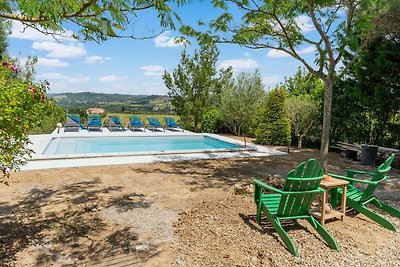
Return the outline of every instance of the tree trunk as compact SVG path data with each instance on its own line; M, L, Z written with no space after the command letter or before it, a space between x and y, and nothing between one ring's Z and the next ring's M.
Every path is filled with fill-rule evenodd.
M334 81L333 72L331 72L327 77L325 81L324 80L325 85L324 106L323 124L321 144L321 160L324 172L327 173L328 159L329 144L329 140L331 124L332 99L333 91L333 87Z
M304 136L301 135L296 136L298 137L298 150L301 151L302 147L302 137Z

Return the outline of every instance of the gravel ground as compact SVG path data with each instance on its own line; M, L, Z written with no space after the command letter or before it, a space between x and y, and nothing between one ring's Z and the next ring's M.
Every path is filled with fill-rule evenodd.
M281 183L287 172L300 162L312 157L318 158L318 151L304 150L283 156L255 158L216 160L59 169L21 172L13 174L9 186L0 186L0 266L153 266L361 266L400 266L400 233L389 231L361 215L350 213L344 222L333 220L325 225L339 245L339 252L330 249L306 221L289 222L284 225L298 250L299 256L295 257L289 253L278 236L264 218L261 227L255 221L255 207L252 194L245 193L235 194L235 184L249 185L255 177L277 186ZM400 171L391 170L391 179L384 182L376 192L379 198L400 208ZM370 171L375 168L361 165L357 162L348 161L336 154L331 154L329 171L339 173L348 168ZM399 228L400 220L383 214Z

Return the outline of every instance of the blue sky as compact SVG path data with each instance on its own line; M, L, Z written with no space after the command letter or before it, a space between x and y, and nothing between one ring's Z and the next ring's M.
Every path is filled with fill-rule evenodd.
M39 59L37 68L36 79L41 80L47 79L50 83L50 93L75 92L91 92L133 94L164 94L168 92L161 77L164 70L171 71L176 67L179 62L181 53L184 48L183 44L176 44L173 39L181 35L176 31L168 31L153 39L147 40L117 39L110 39L100 44L92 42L82 42L67 38L56 41L51 36L47 36L29 28L24 30L21 24L13 21L12 32L9 38L9 54L24 61L28 56L37 56ZM268 49L255 50L234 45L219 45L220 54L218 62L218 68L232 66L235 73L243 72L252 72L258 68L262 76L265 88L272 87L295 73L300 63L283 53ZM197 20L215 18L218 12L210 7L208 3L202 2L179 8L178 12L184 24L194 25ZM156 16L151 12L139 13L132 26L126 34L139 33L148 33L152 30L158 30ZM313 35L315 32L308 17L299 17L298 21L306 34ZM308 46L299 48L300 53L311 62L314 55L314 50ZM191 46L187 48L190 53L197 47L193 41ZM66 30L74 28L70 25L66 25Z

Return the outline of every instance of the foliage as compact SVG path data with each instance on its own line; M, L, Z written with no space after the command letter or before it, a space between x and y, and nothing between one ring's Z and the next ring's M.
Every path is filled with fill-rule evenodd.
M298 149L301 150L303 137L307 135L312 126L317 122L320 109L319 102L311 98L310 95L295 95L290 97L286 101L286 108L289 115L291 126L297 139L298 145Z
M258 122L258 126L256 130L256 142L260 144L275 145L290 145L291 134L290 121L285 107L286 93L285 89L277 87L268 94L265 104L262 108L259 114Z
M222 127L223 121L222 121L219 109L215 108L212 108L205 113L204 118L202 124L202 132L215 133L219 131Z
M261 78L260 73L257 71L252 74L248 73L241 73L237 76L236 81L229 86L224 87L221 96L221 101L220 110L222 119L224 123L228 127L237 135L239 136L243 133L250 134L251 127L256 119L256 114L262 102L262 100L265 96L265 93Z
M326 172L331 123L332 95L335 75L343 75L348 69L352 62L351 60L339 73L336 68L342 63L344 53L353 49L353 59L368 43L370 34L377 26L372 23L385 16L393 1L387 0L382 1L374 0L317 1L290 1L274 0L260 1L214 0L213 5L222 9L222 13L208 24L210 28L205 34L188 26L181 29L183 33L203 39L224 43L233 43L256 49L274 49L285 53L302 63L310 73L323 81L325 86L323 121L321 148L321 160ZM315 51L315 57L310 61L303 56L305 49L309 51ZM236 21L237 14L242 14L241 21ZM316 34L308 34L310 30Z
M7 54L8 41L7 39L8 33L10 29L8 28L10 28L4 20L0 19L0 60L2 60Z
M287 78L285 76L285 81L281 84L287 91L289 96L309 95L315 100L322 103L323 101L324 83L319 79L310 73L303 68L299 67L295 75L291 77Z
M392 35L386 35L371 42L368 46L359 56L349 71L349 75L342 80L337 82L338 86L335 89L334 108L333 113L338 117L333 122L333 137L338 140L362 143L372 143L377 145L390 146L395 145L395 136L396 123L394 119L400 112L400 96L398 92L400 91L400 70L397 63L400 62L400 43L395 39L389 37Z
M61 122L64 126L64 124L66 120L66 112L62 107L58 106L51 100L50 99L48 104L47 109L43 111L42 115L39 120L37 125L29 131L29 134L48 134L52 132L56 128L56 124Z
M225 76L231 75L230 71L221 70L219 76L217 76L216 64L219 53L215 45L201 45L200 50L195 52L192 58L188 55L186 51L182 52L180 62L175 70L171 74L165 71L163 75L164 83L169 90L168 94L175 112L180 118L183 125L188 126L192 126L192 129L196 132L201 129L201 124L207 111L210 109L216 100L217 88L220 88L219 82L226 80Z
M55 99L58 105L68 110L79 109L83 109L94 107L104 108L107 112L142 113L155 113L162 114L171 113L171 109L168 96L156 95L137 95L115 94L109 94L86 92L82 92L78 93L49 94L49 97Z
M28 131L39 125L42 114L52 104L45 100L47 99L45 94L49 84L45 83L35 85L30 82L23 81L18 75L19 71L15 66L4 61L0 69L0 141L0 166L3 170L3 178L2 182L7 182L4 178L9 176L9 170L17 170L21 164L24 164L26 157L30 155L32 151L26 147L30 142L27 135Z
M170 3L185 4L185 0L166 1L162 0L153 0L133 1L119 0L109 1L105 0L97 1L78 1L72 0L50 1L37 0L23 1L7 0L0 3L0 18L23 22L24 26L34 28L46 34L50 34L57 38L63 36L72 34L65 31L63 27L66 23L79 30L70 37L85 40L93 40L99 42L108 36L113 37L120 37L138 39L148 38L155 35L154 33L145 36L129 35L123 35L125 30L132 26L133 21L136 19L140 12L153 11L157 17L160 27L174 29L175 25L174 19L180 22L180 18L172 9Z

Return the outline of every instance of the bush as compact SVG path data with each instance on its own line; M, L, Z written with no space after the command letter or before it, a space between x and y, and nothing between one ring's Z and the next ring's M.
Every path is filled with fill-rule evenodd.
M281 88L276 88L268 94L265 104L259 113L258 124L256 131L256 141L258 144L275 145L289 145L291 140L291 132L290 121L285 107L286 91Z
M0 160L0 167L3 174L1 182L8 182L3 179L9 177L9 170L18 170L19 166L25 162L25 158L29 156L32 152L27 146L30 142L27 135L28 131L34 128L40 124L40 120L44 111L48 109L53 104L46 99L46 91L48 87L47 82L41 84L35 85L30 82L24 81L18 76L19 72L15 66L7 62L3 62L0 68Z
M202 131L205 132L212 133L219 132L222 126L222 122L220 113L218 109L210 109L205 115L202 124Z

